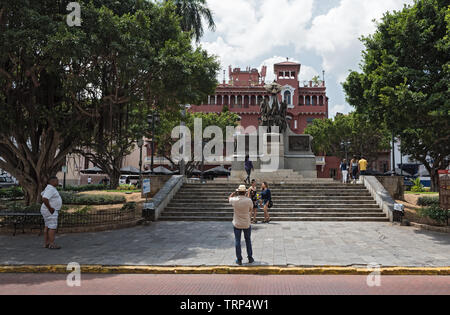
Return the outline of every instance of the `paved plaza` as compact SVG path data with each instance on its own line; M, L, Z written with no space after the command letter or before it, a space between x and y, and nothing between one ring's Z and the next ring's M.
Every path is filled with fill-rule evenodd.
M191 266L233 265L235 257L233 229L231 223L211 222L157 222L150 225L121 230L95 233L59 235L57 241L64 248L58 252L42 248L42 238L35 235L0 236L0 265L14 265L33 264L37 265L77 263L81 264L118 265ZM252 236L256 265L295 266L346 266L376 263L382 266L435 267L450 266L450 235L446 234L420 230L410 227L393 226L389 223L315 222L288 222L254 226ZM243 253L245 258L245 247L243 243Z

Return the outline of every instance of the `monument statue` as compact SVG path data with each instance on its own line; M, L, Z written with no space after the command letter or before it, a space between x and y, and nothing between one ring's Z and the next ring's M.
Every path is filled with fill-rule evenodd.
M288 125L286 115L287 117L287 111L288 105L284 101L280 103L278 99L278 95L282 90L282 86L275 82L272 83L265 86L266 91L270 93L270 97L269 100L265 99L263 101L260 105L261 121L261 125L268 127L268 131L272 133L272 126L279 126L279 133L284 133L287 129Z

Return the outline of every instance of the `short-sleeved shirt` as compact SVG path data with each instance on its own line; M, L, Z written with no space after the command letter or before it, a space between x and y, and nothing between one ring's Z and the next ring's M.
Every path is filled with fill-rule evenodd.
M261 197L263 201L270 201L272 200L271 193L270 189L267 189L261 192Z
M236 197L230 198L230 204L233 206L234 210L233 224L235 228L240 229L246 229L250 228L251 224L250 212L253 208L253 203L251 199L243 196Z
M49 200L49 203L51 207L55 209L55 211L59 211L61 209L62 205L62 199L59 193L55 187L51 185L47 185L45 189L41 194L42 198L45 198ZM41 210L45 210L49 211L49 210L44 203L43 203L41 207Z
M361 171L366 171L367 169L368 164L367 160L363 159L362 158L359 162L359 166Z

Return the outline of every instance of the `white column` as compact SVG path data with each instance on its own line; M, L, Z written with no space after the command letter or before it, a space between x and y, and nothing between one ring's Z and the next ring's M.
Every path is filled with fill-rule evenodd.
M214 105L217 105L217 93L215 96L215 101Z
M212 104L211 103L211 96L208 95L208 105Z

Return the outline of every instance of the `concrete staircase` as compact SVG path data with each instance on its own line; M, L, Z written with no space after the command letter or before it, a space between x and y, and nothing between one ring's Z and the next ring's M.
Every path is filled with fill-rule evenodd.
M272 194L274 205L270 212L272 221L354 221L374 222L390 221L380 208L363 185L344 185L336 182L324 181L311 181L309 182L302 182L271 185ZM231 221L233 216L233 210L228 201L229 194L237 188L238 183L216 182L205 184L185 184L162 213L160 220L167 221ZM258 219L263 219L263 213L261 210L258 214Z

